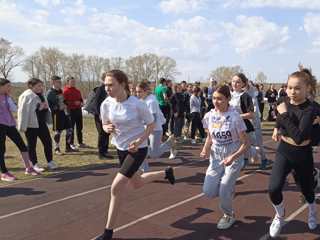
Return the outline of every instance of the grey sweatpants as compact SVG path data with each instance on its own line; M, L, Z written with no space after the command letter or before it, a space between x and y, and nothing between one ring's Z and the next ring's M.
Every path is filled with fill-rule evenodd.
M236 160L229 166L225 166L219 163L225 158L238 150L240 146L240 142L235 142L227 145L217 146L211 150L210 159L210 164L206 172L206 175L203 186L203 192L207 197L211 198L219 196L220 198L220 207L224 214L231 216L233 213L232 203L236 181L239 176L244 163L243 156Z

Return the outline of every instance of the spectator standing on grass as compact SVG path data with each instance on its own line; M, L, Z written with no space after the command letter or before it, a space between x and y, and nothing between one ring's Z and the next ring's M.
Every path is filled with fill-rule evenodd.
M260 112L260 120L262 121L264 120L263 115L264 111L265 101L264 85L262 84L256 84L256 87L258 91L258 94L257 99Z
M63 95L61 78L58 76L52 76L51 81L52 79L52 87L48 90L47 95L47 99L52 116L53 121L54 141L55 146L54 147L55 154L62 155L61 150L60 143L61 135L64 130L66 131L66 147L65 152L76 152L77 150L71 145L72 141L72 129L70 117L68 112L66 108L65 101Z
M182 135L182 130L184 126L185 120L185 115L186 111L185 106L186 106L184 92L183 94L181 84L176 84L174 88L175 88L175 92L172 97L171 100L172 111L174 124L174 131L173 131L175 139L180 139Z
M83 132L82 134L83 126L83 117L82 113L83 99L80 90L76 88L76 81L74 77L70 76L68 77L67 78L67 84L64 88L63 90L63 94L64 100L66 104L67 110L69 114L71 122L72 133L71 140L71 146L75 146L74 142L74 138L75 126L76 128L77 137L78 143L80 148L84 148L88 146L83 143Z
M112 142L116 146L120 164L120 168L112 183L111 190L111 196L106 226L103 234L96 238L96 240L108 240L112 239L114 228L124 200L128 201L128 198L125 197L130 187L137 189L142 187L147 183L162 178L166 178L171 184L175 183L174 173L172 168L168 168L164 171L150 172L141 174L138 170L148 154L148 145L147 140L149 136L153 131L154 127L154 119L144 102L130 95L128 79L125 73L119 70L112 70L106 73L105 84L107 92L109 97L101 104L101 116L104 130L113 135Z
M0 160L1 176L1 180L10 182L16 180L16 177L11 173L10 173L6 167L5 160L5 154L6 150L5 145L7 136L11 139L18 148L21 154L22 160L24 164L25 168L25 174L34 175L38 175L38 172L33 169L29 156L27 147L24 142L16 127L16 123L12 113L17 111L17 107L14 102L10 95L11 89L11 84L9 80L2 78L0 78L0 131Z
M205 136L205 133L201 119L201 106L202 106L200 94L201 89L199 87L195 86L194 85L192 97L190 97L190 104L191 124L191 143L194 144L196 143L195 137L197 129L199 132L201 140L204 140Z
M168 99L168 89L166 83L166 79L164 78L160 78L160 84L157 86L156 87L154 91L155 93L156 99L158 100L160 108L166 120L166 123L162 125L163 129L163 135L165 135L168 131L168 126L170 118L170 107Z
M47 164L48 169L52 170L57 168L56 164L53 160L52 141L50 133L47 124L51 124L52 120L47 101L43 95L43 83L40 79L34 78L28 79L28 89L23 92L19 97L18 106L18 130L25 133L26 139L27 140L29 156L34 168L37 172L41 172L45 170L38 163L37 152L36 154L37 139L39 138L43 145L44 153L46 158Z
M275 121L276 115L276 105L277 97L278 93L276 89L275 89L273 84L270 84L269 88L266 92L265 98L266 96L269 106L268 117L268 121Z

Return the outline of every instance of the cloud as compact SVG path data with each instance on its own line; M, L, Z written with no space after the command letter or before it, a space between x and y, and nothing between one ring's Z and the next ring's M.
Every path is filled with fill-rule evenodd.
M83 16L86 12L87 8L83 1L84 0L75 0L77 1L72 1L70 5L69 3L69 6L64 7L61 11L62 14L69 16Z
M231 43L235 48L236 52L242 55L248 54L254 50L274 50L279 52L279 49L286 43L289 38L289 31L287 26L280 26L275 23L267 21L262 17L249 17L241 15L236 18L236 23L225 23L224 26L228 36L231 38Z
M208 0L163 0L162 2L161 0L160 6L161 10L165 13L172 13L177 14L188 13L197 11L201 9L206 5L207 1Z
M320 1L318 0L226 0L222 2L225 7L233 7L254 8L263 8L267 7L280 8L304 9L314 9L312 10L320 9Z
M314 47L319 48L320 48L320 28L319 30L320 22L320 14L318 14L308 13L304 18L304 29L307 34L312 38L312 43Z
M34 2L42 6L43 7L49 7L50 5L55 6L57 6L61 4L61 0L34 0Z

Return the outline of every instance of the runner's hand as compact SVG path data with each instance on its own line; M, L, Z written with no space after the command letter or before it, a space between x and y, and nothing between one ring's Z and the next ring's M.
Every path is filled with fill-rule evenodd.
M220 162L221 166L223 164L226 166L228 166L232 164L234 160L235 160L233 155L231 155L227 157L222 161Z
M207 157L208 159L210 155L210 151L208 151L205 149L203 149L200 154L200 157L206 159Z
M107 124L105 124L104 123L103 128L105 132L110 134L115 132L115 126L111 123Z
M132 153L137 152L138 151L138 147L139 145L138 141L135 141L129 144L129 146L128 151Z
M274 128L272 136L272 140L276 141L276 142L280 141L280 139L281 137L277 128Z

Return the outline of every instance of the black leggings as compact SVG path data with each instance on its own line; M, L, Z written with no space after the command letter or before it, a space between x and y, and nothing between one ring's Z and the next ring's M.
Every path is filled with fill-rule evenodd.
M315 199L315 195L313 186L314 184L313 170L314 168L312 150L312 146L306 146L300 147L291 145L282 141L281 141L279 145L277 150L275 162L273 164L272 171L270 179L269 188L269 195L271 200L274 205L278 205L283 201L282 190L287 176L293 169L300 184L301 191L305 198L308 203L313 203Z
M7 168L6 168L4 156L6 148L5 147L6 136L7 136L13 141L20 151L21 152L27 152L28 150L21 136L17 130L15 126L8 126L1 124L0 125L0 164L1 172L4 173L8 172Z
M203 139L205 137L205 133L201 119L200 113L198 112L192 112L191 115L191 139L195 139L196 130L198 129L200 134L200 137Z
M148 152L148 147L143 147L145 148L139 148L137 152L132 153L127 151L128 150L123 151L117 149L117 151L120 163L120 168L119 172L125 176L129 178L131 178L139 169L146 157Z
M76 130L78 142L80 144L84 143L83 142L83 136L82 132L83 128L83 121L82 110L80 109L73 109L75 110L70 110L71 125L72 129L71 144L74 144L74 136L75 127L76 125Z
M25 134L26 136L28 147L29 152L30 160L33 164L33 165L37 164L37 155L36 150L37 140L38 136L43 145L45 155L47 162L53 161L52 160L53 156L52 149L52 141L48 127L46 125L42 126L38 127L40 128L27 128L27 130Z

